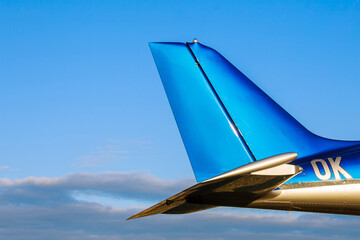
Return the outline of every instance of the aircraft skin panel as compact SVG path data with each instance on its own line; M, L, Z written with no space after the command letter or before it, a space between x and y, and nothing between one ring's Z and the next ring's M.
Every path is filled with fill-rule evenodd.
M188 213L218 206L222 206L228 203L233 204L234 199L241 199L242 203L241 206L245 206L251 202L269 192L279 186L287 180L299 174L302 170L300 167L288 164L287 163L292 161L297 157L296 153L288 153L275 156L247 164L223 174L205 181L199 183L179 193L174 195L151 207L129 218L132 219L158 214L165 214Z
M189 45L215 88L244 137L250 148L257 159L262 159L277 154L285 152L302 152L298 150L305 148L309 141L303 141L303 139L312 139L312 134L308 131L252 82L240 71L216 51L199 43L190 43Z
M309 187L280 190L276 190L254 201L245 207L249 208L255 208L279 210L294 211L301 211L338 214L355 215L360 215L360 182L347 184L343 180L340 184L316 187L316 182L314 187Z
M303 172L290 180L286 183L298 183L315 182L317 181L322 182L340 180L345 180L360 179L360 152L357 146L357 150L350 153L348 153L348 150L340 151L336 153L331 152L331 153L314 156L310 158L306 159L295 160L293 163L298 163L299 166L303 168Z
M360 142L340 141L326 139L313 134L304 127L294 118L234 66L229 61L216 51L198 42L188 43L193 52L217 93L222 100L226 108L243 136L251 151L257 160L262 159L278 154L288 152L296 152L300 158L308 156L312 154L326 152L335 148L341 148L358 144Z
M205 180L238 167L242 165L254 161L238 131L234 125L201 70L197 64L191 52L186 44L182 43L150 43L150 47L172 110L195 175L198 182Z

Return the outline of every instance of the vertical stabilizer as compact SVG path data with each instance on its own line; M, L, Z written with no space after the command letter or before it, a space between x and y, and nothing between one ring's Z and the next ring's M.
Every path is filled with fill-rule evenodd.
M202 181L223 173L250 162L289 152L297 153L298 159L339 149L358 145L359 142L339 141L322 138L310 132L221 55L216 51L195 41L191 43L151 43L150 46L174 115L194 171L197 180Z

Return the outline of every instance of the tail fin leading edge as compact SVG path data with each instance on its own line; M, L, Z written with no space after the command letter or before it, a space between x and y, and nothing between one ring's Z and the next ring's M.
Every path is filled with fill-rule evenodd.
M188 46L183 43L149 43L169 101L186 149L197 181L203 181L253 161L252 157L247 148L236 127L233 123L224 107L196 62Z

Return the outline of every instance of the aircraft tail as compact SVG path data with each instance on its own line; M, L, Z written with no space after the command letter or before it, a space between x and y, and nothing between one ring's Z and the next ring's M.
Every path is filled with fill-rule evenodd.
M216 51L195 41L191 43L150 43L151 50L154 58L175 118L195 174L197 181L203 181L248 163L283 153L296 152L300 158L331 150L350 146L352 142L330 140L314 135L304 127L227 60Z

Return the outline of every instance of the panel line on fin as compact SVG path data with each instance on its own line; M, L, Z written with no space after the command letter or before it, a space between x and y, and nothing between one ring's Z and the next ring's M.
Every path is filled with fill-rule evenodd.
M217 93L210 80L205 72L202 67L199 61L196 57L194 53L188 43L186 43L186 45L194 59L196 64L199 68L201 72L206 80L211 89L223 110L230 122L232 127L235 131L239 138L243 143L246 148L247 152L248 152L252 159L250 160L255 161L257 160L251 150L249 146L245 140L240 130L236 125L234 121L229 113L221 99Z

